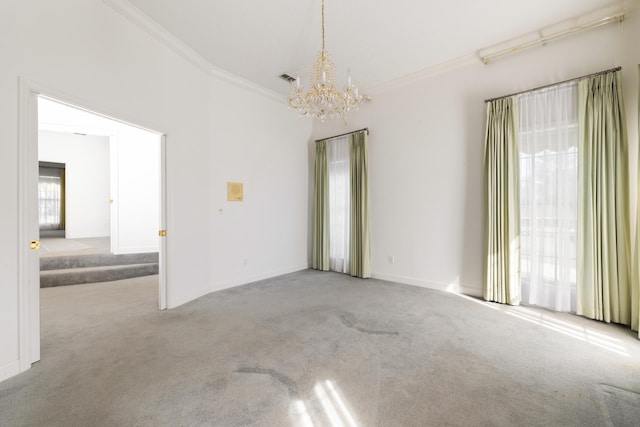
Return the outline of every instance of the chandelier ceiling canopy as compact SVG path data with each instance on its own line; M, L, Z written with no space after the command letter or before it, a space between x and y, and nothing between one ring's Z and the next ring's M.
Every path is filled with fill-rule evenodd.
M349 70L346 84L341 92L336 87L335 65L325 47L325 2L322 0L322 47L311 67L309 81L310 87L306 92L299 75L291 83L291 92L287 102L290 108L297 111L300 116L315 117L322 121L326 119L341 118L346 121L346 114L350 111L357 108L363 99L357 87L353 84Z

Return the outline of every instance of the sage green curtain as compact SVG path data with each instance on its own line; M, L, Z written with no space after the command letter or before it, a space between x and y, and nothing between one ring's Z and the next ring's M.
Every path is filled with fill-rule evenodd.
M312 244L312 268L319 270L328 271L330 263L329 258L329 185L328 152L328 141L320 141L315 143L314 193Z
M640 65L638 65L638 164L639 166L637 182L637 190L638 200L636 216L637 220L636 225L635 254L633 261L634 271L632 285L632 305L631 310L632 314L631 325L631 329L639 331L639 339L640 337Z
M484 154L484 187L485 273L484 296L485 300L514 305L519 304L521 299L520 284L520 263L519 158L517 143L517 108L515 98L509 97L488 102Z
M365 278L371 277L370 246L370 218L368 170L367 136L366 131L359 131L350 135L350 190L351 194L350 231L350 275Z
M630 247L630 219L628 145L619 71L584 79L579 82L579 116L578 199L577 267L577 313L593 319L630 325L631 318Z

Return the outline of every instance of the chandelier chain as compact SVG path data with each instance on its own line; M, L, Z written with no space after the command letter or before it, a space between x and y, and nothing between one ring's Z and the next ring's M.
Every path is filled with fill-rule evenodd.
M322 0L322 52L325 52L325 2L326 1Z
M346 122L346 114L350 111L358 108L363 99L356 86L352 83L350 71L348 71L348 78L343 90L337 89L336 84L335 66L330 55L326 50L325 41L325 0L321 1L322 22L322 48L311 68L309 84L309 90L305 91L298 76L291 85L291 93L288 99L288 104L290 108L297 111L301 116L314 117L323 121L328 118L341 118Z

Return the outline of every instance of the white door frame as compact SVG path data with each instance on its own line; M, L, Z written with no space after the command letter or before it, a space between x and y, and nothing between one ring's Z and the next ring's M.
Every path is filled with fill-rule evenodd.
M166 136L163 132L161 136L160 149L160 201L160 217L159 222L161 230L167 230L167 204L168 206L166 171L167 173L167 157ZM167 258L168 254L167 237L161 237L159 247L159 294L158 301L160 310L167 310Z
M39 254L37 250L31 250L30 243L39 239L37 187L38 183L38 97L42 95L98 115L95 111L105 111L98 108L88 108L86 102L76 100L72 97L23 78L19 78L18 154L18 321L19 351L19 369L21 373L30 368L32 363L40 360L40 297ZM117 115L109 116L104 117L144 129L161 135L160 196L160 228L166 231L167 215L166 152L166 137L163 133L122 120L114 119ZM167 238L161 238L159 248L159 309L167 309Z

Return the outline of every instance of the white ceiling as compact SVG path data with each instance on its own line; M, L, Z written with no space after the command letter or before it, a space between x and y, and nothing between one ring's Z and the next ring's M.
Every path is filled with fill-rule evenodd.
M391 1L355 0L326 0L326 48L333 56L340 82L345 78L347 67L351 69L355 83L364 90L478 51L482 49L565 20L616 4L621 5L624 1L598 0L395 0ZM321 0L179 0L128 0L136 7L215 66L276 92L286 94L290 86L277 77L284 72L294 75L299 71L304 80L321 44Z

